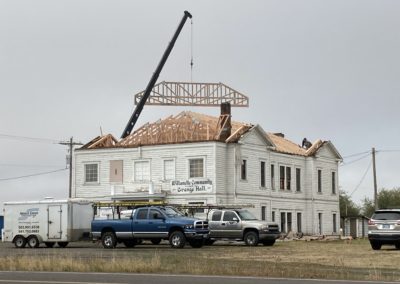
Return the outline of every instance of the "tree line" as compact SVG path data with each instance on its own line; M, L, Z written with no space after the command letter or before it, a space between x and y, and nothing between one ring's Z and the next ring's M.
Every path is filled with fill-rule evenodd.
M340 210L340 215L343 217L363 216L367 217L371 217L375 209L374 200L366 197L362 200L361 205L357 205L356 203L352 201L350 196L341 190L339 198ZM377 201L378 201L378 209L400 208L400 187L390 189L386 189L384 188L378 191Z

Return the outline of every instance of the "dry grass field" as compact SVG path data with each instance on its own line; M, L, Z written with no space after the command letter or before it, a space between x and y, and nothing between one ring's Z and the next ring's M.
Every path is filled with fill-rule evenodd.
M183 249L171 249L166 243L158 246L150 245L141 245L128 249L121 245L112 250L103 249L100 244L84 243L75 243L64 249L59 248L17 249L10 244L1 244L0 251L0 270L57 271L123 272L142 273L157 273L223 275L281 277L336 279L389 281L400 281L400 251L390 246L385 246L379 251L372 251L367 240L354 240L350 243L339 241L297 241L277 242L273 247L247 247L242 244L222 243L204 247L200 249L194 249L188 246Z

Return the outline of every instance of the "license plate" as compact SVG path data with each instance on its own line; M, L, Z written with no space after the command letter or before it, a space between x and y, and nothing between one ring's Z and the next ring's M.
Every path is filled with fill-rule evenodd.
M384 229L390 229L390 225L388 224L383 224L382 227Z

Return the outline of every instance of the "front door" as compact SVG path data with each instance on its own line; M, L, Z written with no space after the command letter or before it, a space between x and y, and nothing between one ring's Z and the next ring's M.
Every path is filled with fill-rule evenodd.
M61 205L49 205L48 208L48 239L61 239L62 232L61 227L61 218L62 214Z
M240 220L236 212L232 211L225 211L223 215L223 219L221 224L224 228L225 233L225 237L232 238L241 238L242 233Z

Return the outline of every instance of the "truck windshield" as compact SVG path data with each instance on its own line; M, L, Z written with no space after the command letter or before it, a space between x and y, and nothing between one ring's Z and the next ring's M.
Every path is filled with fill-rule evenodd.
M160 209L169 217L182 217L183 215L183 214L179 212L179 211L172 207L165 207Z
M246 210L238 210L237 212L242 220L257 220L257 219L253 214Z

